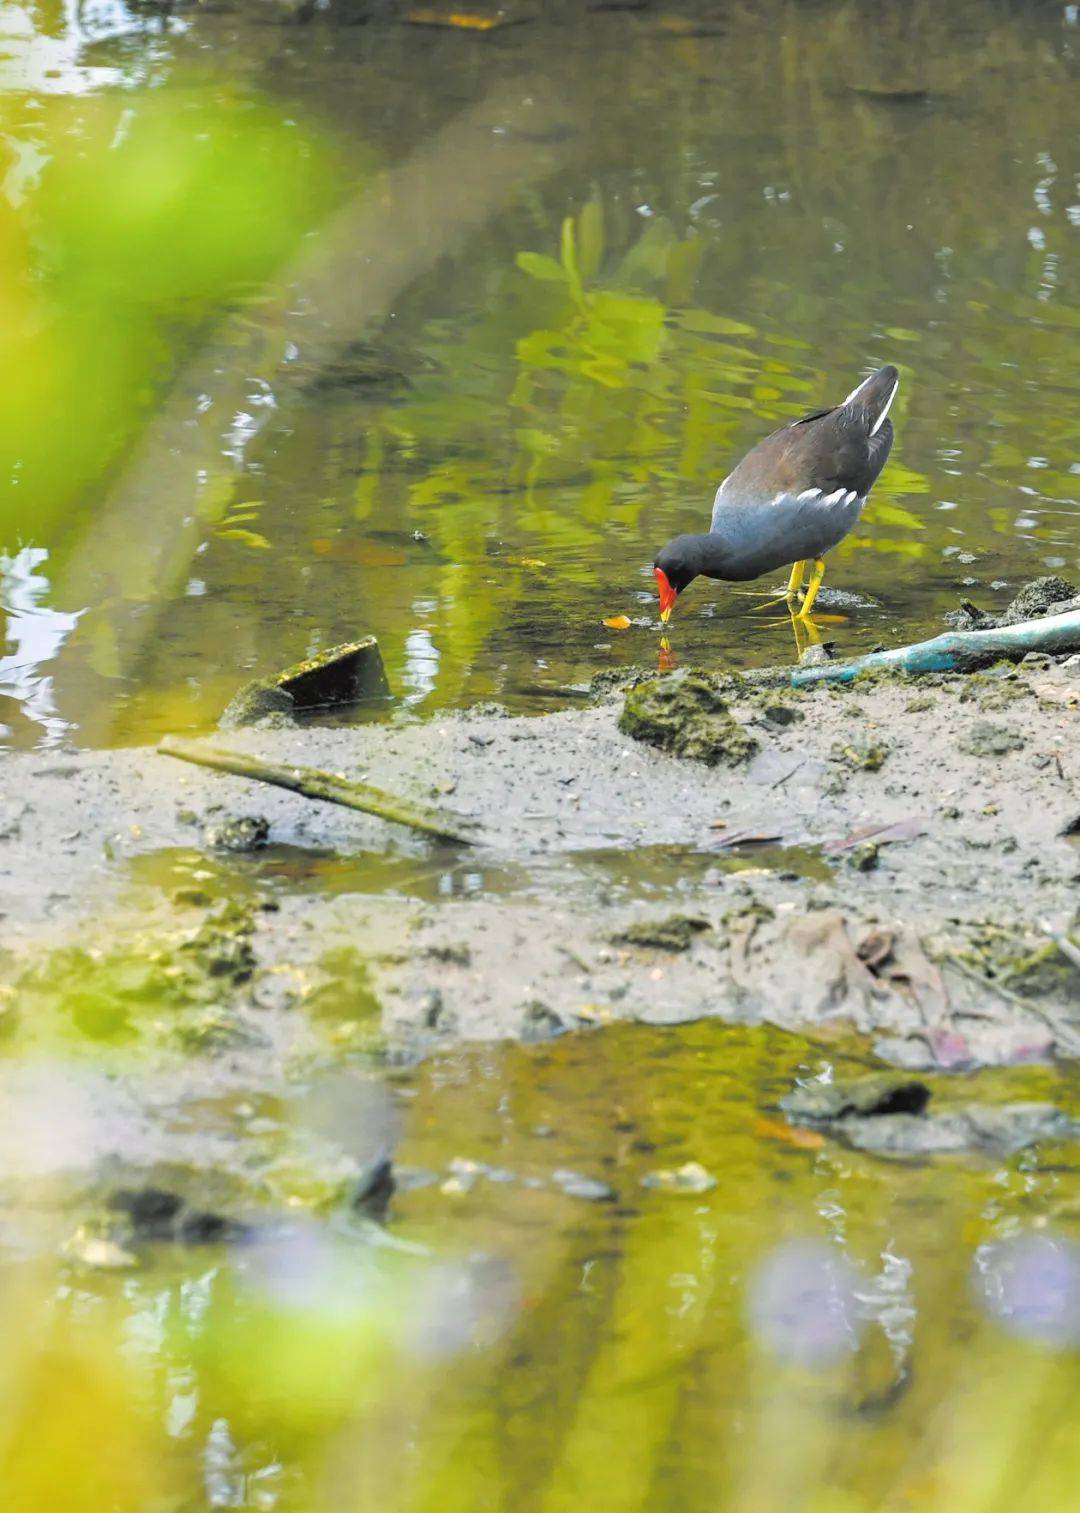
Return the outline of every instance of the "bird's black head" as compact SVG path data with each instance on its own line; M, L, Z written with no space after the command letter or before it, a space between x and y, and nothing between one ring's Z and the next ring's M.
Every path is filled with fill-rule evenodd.
M675 537L659 550L655 558L653 571L657 581L660 595L660 616L662 621L667 622L678 596L702 571L701 556L702 537L689 534Z

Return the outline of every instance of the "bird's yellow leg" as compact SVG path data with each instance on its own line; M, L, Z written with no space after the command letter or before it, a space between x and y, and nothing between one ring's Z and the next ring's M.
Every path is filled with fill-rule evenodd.
M821 559L816 559L807 589L797 616L806 622L810 618L812 607L821 585L825 571L825 562Z
M740 591L749 596L757 597L766 594L769 602L758 609L769 609L772 603L782 599L789 604L796 599L800 588L806 565L805 560L793 564L787 584L783 589L755 590L748 590Z

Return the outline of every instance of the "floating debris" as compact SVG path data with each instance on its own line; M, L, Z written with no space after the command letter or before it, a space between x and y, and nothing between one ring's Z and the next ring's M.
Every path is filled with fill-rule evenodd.
M391 696L377 639L369 635L361 640L336 646L267 678L253 680L240 689L224 711L219 722L221 728L230 729L249 725L271 714L297 715L373 701L382 702Z

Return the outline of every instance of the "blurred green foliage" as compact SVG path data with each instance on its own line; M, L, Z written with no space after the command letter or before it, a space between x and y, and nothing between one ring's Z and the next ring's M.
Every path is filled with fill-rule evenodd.
M44 162L39 183L17 208L0 197L0 546L52 539L54 527L117 460L207 322L240 300L271 297L264 285L334 198L330 152L249 95L173 87L111 97L47 100L40 135Z

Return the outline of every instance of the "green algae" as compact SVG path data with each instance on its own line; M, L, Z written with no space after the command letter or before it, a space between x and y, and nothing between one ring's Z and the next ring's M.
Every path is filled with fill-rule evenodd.
M166 1038L178 1033L190 1047L214 1042L203 1011L213 1011L222 1029L231 996L251 979L256 964L251 939L255 924L251 910L228 902L209 914L196 928L171 933L147 931L116 947L60 947L26 969L9 985L12 1008L25 1035L36 1040L54 1033L91 1043L117 1044Z

